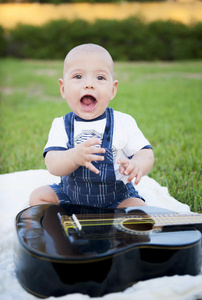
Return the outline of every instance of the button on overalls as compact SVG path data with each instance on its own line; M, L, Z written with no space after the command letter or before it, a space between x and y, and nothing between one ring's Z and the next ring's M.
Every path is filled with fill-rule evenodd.
M105 157L104 161L93 161L92 164L99 170L99 174L96 174L85 167L81 166L69 175L62 177L61 181L63 190L70 200L71 203L78 204L93 206L103 207L107 207L118 200L125 192L126 194L128 190L125 184L121 181L117 181L115 175L113 160L112 143L113 139L114 117L113 108L106 108L106 125L101 146L103 148L107 151L103 154L101 154ZM65 127L69 140L68 145L68 149L73 148L74 146L74 124L75 114L71 112L64 116Z

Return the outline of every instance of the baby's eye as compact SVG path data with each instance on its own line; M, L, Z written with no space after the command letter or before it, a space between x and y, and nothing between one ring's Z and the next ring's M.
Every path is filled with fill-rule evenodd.
M99 80L105 80L104 76L99 75L97 78Z
M81 75L76 75L72 78L79 79L83 78L82 77Z

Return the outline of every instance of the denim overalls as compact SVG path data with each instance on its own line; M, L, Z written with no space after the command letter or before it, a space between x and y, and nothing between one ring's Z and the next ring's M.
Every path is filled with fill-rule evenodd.
M132 197L136 197L143 199L134 188L132 183L124 184L122 180L117 181L115 175L113 159L112 143L113 139L114 117L113 108L106 108L106 125L101 146L106 150L104 154L101 154L105 157L104 161L93 161L92 164L99 170L99 174L96 174L85 167L81 166L72 173L61 178L61 182L60 187L67 197L60 202L62 202L78 204L101 207L109 207L113 208L117 207L119 203L128 198ZM69 149L74 147L74 124L75 114L71 112L64 116L65 127L69 140L67 147ZM55 188L52 186L55 191Z

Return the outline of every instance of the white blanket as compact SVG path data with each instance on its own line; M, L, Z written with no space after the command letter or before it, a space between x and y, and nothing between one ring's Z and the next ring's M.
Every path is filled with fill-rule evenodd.
M51 175L45 170L30 170L26 171L0 175L0 299L5 300L33 300L37 298L32 295L27 293L19 284L16 278L14 269L13 256L14 249L13 244L15 231L14 224L15 217L17 213L28 206L28 201L31 191L37 187L43 185L59 182L59 178ZM97 298L92 298L86 295L78 294L67 295L59 298L50 297L49 299L82 300L87 300L91 299L100 300L131 300L136 299L141 300L145 299L150 300L185 300L202 299L202 275L194 276L185 275L187 276L181 276L165 277L139 282L131 287L122 292L107 295ZM141 195L145 198L148 205L157 206L180 212L188 212L190 211L188 206L180 203L169 195L167 188L161 186L154 180L145 175L141 181L137 188Z

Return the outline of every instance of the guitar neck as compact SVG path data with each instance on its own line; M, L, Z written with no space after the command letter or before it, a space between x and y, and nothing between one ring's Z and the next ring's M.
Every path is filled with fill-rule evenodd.
M154 227L176 226L189 226L191 225L195 227L202 232L202 215L193 213L194 214L185 214L185 215L174 213L172 214L160 215L156 215L152 216L152 220L153 219L155 223Z

